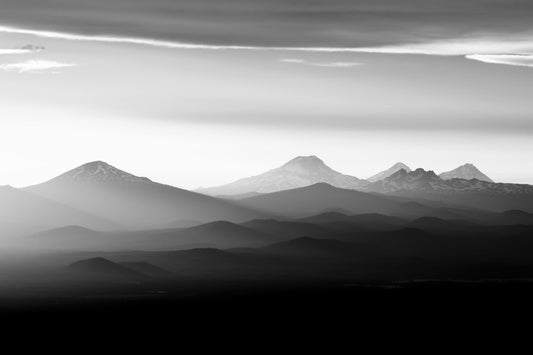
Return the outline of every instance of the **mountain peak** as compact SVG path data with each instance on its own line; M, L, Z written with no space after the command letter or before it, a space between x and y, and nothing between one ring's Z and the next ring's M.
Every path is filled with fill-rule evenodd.
M397 162L392 166L388 169L376 174L366 180L373 182L379 181L387 178L391 176L401 170L403 170L407 173L411 171L411 170L408 166L401 162Z
M311 169L319 167L327 167L327 165L321 159L314 155L309 155L311 156L299 156L295 158L284 164L281 168L285 168L298 167L306 169Z
M336 187L348 189L354 189L366 185L367 182L352 176L343 174L334 170L325 164L321 159L314 155L308 156L300 156L296 157L279 167L265 172L259 175L241 179L229 184L200 190L200 192L213 195L238 195L252 192L261 193L268 193L298 188L320 183L326 183Z
M111 181L134 182L150 182L152 181L145 177L139 177L118 169L107 163L102 161L94 161L82 165L51 180L56 182L60 181L65 182L107 182Z
M448 180L456 178L460 179L469 180L476 179L482 181L492 182L494 181L480 171L474 164L470 163L466 163L453 170L446 172L444 172L439 175L443 180Z
M412 170L405 164L401 162L398 162L394 164L390 169L403 169L407 171L408 172Z

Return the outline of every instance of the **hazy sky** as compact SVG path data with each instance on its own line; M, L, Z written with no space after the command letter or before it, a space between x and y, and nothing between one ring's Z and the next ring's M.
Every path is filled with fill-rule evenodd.
M533 99L533 2L506 0L364 0L297 1L275 0L0 0L0 183L21 186L40 182L90 160L103 160L132 173L185 188L216 185L273 168L298 155L317 155L340 171L363 179L397 162L441 172L470 161L496 181L533 183Z

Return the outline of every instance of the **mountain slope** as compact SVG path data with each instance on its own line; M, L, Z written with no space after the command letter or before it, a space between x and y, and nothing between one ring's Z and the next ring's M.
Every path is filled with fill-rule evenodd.
M379 173L378 173L367 179L368 181L373 182L379 181L384 179L392 175L398 171L402 169L407 170L405 171L410 172L411 170L408 166L400 162L398 162L388 169Z
M226 220L240 222L265 216L227 201L153 182L146 178L138 177L120 170L106 163L98 161L83 165L44 183L26 188L30 192L68 205L95 214L111 219L131 228L151 228L170 223L177 220L198 220L207 222L217 220Z
M280 215L297 218L306 217L319 214L326 210L333 209L343 209L351 214L374 213L383 213L393 208L399 204L396 200L376 194L371 194L354 190L342 189L323 183L319 183L313 185L296 189L266 194L238 201L242 205L246 207L267 213Z
M18 245L36 250L42 249L47 250L88 250L93 249L95 250L104 249L113 242L113 237L115 233L111 232L101 232L78 226L72 225L43 231L26 236L17 240Z
M439 174L439 177L445 180L449 180L455 178L469 180L475 179L488 182L492 182L494 181L484 174L472 164L468 163L461 166L453 170Z
M73 270L84 273L104 275L108 277L121 277L132 278L136 279L145 277L145 275L126 267L101 257L92 258L78 261L73 263L68 266L71 270Z
M0 187L0 235L15 235L33 233L41 230L60 227L66 225L78 225L95 229L110 229L117 228L117 225L103 218L42 197L26 191L8 186Z
M198 192L211 195L240 195L250 193L268 193L286 190L308 186L320 182L324 182L340 188L355 189L366 184L367 182L352 176L342 174L328 167L322 160L315 156L301 156L293 159L280 167L256 176L241 179L229 184L210 188L199 189Z
M245 226L225 221L216 221L183 230L173 235L165 235L165 233L161 233L154 239L160 242L179 243L183 245L200 245L219 248L244 247L264 245L277 240L277 238L269 234L254 230Z

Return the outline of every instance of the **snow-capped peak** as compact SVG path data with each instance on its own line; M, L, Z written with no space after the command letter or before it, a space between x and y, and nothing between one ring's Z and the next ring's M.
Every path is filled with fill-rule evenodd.
M367 180L371 182L375 182L386 178L403 169L408 173L412 170L407 166L404 163L398 162L392 166L388 169L372 176L372 177L368 178Z
M328 166L317 156L312 155L310 156L299 156L291 160L278 168L273 169L259 175L241 179L229 184L200 190L200 192L213 195L235 195L253 192L263 193L267 193L292 189L311 185L322 182L337 187L349 189L355 189L368 183L353 176L346 175L334 170Z
M291 160L285 164L280 168L284 170L289 171L305 173L314 172L318 172L326 170L331 171L333 170L327 166L321 159L313 155L310 156L299 156Z
M442 173L439 175L442 179L447 180L457 178L461 179L468 180L476 179L482 181L492 182L494 181L484 174L475 166L471 163L467 163L455 169L447 172Z
M102 182L117 181L142 183L151 182L151 180L145 177L139 177L116 168L102 161L94 161L82 165L59 176L52 180L56 182Z

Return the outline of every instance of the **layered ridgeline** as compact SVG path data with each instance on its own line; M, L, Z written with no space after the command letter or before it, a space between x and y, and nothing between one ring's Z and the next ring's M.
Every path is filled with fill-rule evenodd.
M410 172L403 169L380 181L375 182L364 187L365 191L391 195L396 195L416 199L435 200L479 208L501 211L512 209L522 209L533 212L533 185L497 183L475 179L467 179L457 178L445 179L437 175L432 171L427 171L420 168Z
M326 183L336 187L348 189L356 189L360 187L365 186L368 182L350 175L346 175L334 170L325 164L322 160L315 156L300 156L295 158L278 168L270 170L262 174L255 176L241 179L228 184L215 187L198 189L197 191L206 194L215 196L222 195L240 195L252 193L268 193L293 189L307 186L319 183Z
M36 232L45 229L68 225L83 225L90 228L101 229L109 229L118 228L117 224L104 217L101 217L43 197L34 194L26 191L14 188L10 186L0 186L0 237L7 237Z
M154 182L144 177L139 177L116 168L102 161L95 161L81 166L65 173L47 182L26 188L27 192L40 196L97 216L102 216L119 224L124 228L149 228L160 227L178 220L197 220L203 222L222 220L239 222L263 216L244 207L234 205L230 202L174 187Z
M477 167L470 163L467 163L453 170L439 174L439 178L440 177L445 180L448 180L456 178L468 180L476 179L482 181L493 182L493 180L479 170ZM410 171L406 169L408 172Z

